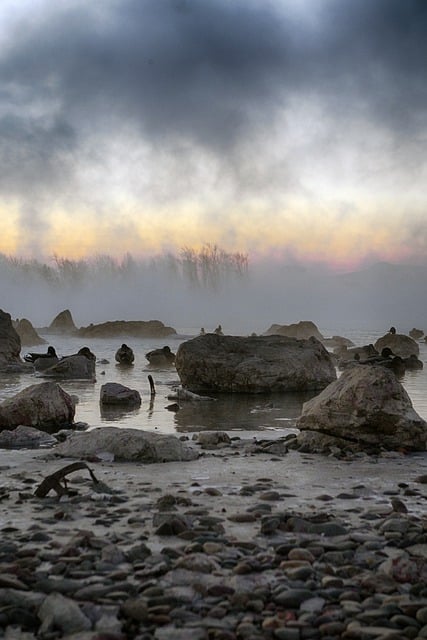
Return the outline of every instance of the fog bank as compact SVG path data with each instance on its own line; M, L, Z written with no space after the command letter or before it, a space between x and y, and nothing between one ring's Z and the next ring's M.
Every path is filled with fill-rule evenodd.
M311 319L324 332L341 333L348 329L369 329L386 332L392 324L402 332L408 332L413 326L427 331L427 268L380 263L358 272L339 274L314 267L265 264L253 266L245 273L223 272L213 283L196 281L183 272L179 273L164 261L141 268L136 263L116 272L86 266L81 275L53 280L37 265L19 268L3 264L0 273L0 307L14 318L27 318L36 327L47 327L59 312L69 308L78 327L110 320L159 320L181 332L202 327L211 332L220 323L225 333L263 333L272 323L285 324Z

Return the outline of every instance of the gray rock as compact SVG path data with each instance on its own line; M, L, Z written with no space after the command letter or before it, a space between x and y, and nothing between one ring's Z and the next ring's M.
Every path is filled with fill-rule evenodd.
M387 449L425 450L427 439L427 423L415 412L408 394L392 372L386 368L376 365L368 366L356 365L350 369L345 370L340 378L331 384L317 396L303 405L302 414L295 425L302 431L297 440L302 444L310 441L312 446L317 441L336 439L337 446L347 443L355 443L362 448L371 445L378 445Z
M28 426L20 425L11 430L3 429L5 430L0 431L0 448L13 449L19 449L24 448L29 449L52 446L57 443L56 438L38 429Z
M159 434L136 429L112 427L100 427L87 432L74 432L65 442L58 444L55 448L55 454L66 457L86 458L90 456L95 456L101 452L110 452L116 461L136 461L148 463L175 461L186 461L197 459L199 453L187 446L176 437L172 435Z
M119 383L111 382L102 385L100 392L100 400L101 404L108 405L131 406L139 406L141 403L141 396L139 392Z
M71 313L68 309L59 313L50 324L48 329L49 333L62 334L74 334L77 330L77 328L72 317Z
M17 323L15 328L20 338L22 347L23 346L41 345L46 343L45 339L38 335L37 331L34 328L29 320L25 319L20 319Z
M56 382L46 382L29 386L11 398L4 401L0 406L0 430L4 428L9 429L20 425L31 426L50 433L60 430L64 426L72 424L75 413L75 402Z
M321 341L323 340L323 336L313 321L300 321L300 322L287 325L272 324L265 334L266 335L282 335L299 339L309 339L310 337L314 337Z
M84 379L95 380L95 361L82 355L75 354L70 356L65 357L52 366L39 373L44 377L50 377L60 379Z
M183 386L195 393L230 392L256 393L298 391L322 389L336 378L336 372L330 355L317 339L301 340L280 335L243 337L237 336L223 336L215 334L206 334L185 342L179 346L176 356L175 365Z
M68 634L90 630L92 625L89 619L85 616L76 602L57 593L52 593L46 597L38 612L38 615L42 623L38 633L42 635L50 631L58 629L64 633Z
M378 352L381 353L382 349L387 347L391 349L394 354L403 358L413 355L419 356L419 344L412 338L404 334L399 334L387 333L376 341L374 345Z

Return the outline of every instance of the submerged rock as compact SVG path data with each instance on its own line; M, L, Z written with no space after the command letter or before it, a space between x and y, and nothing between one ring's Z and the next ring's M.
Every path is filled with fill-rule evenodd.
M308 443L312 449L327 442L329 447L335 439L338 447L354 444L362 449L374 445L391 450L401 449L425 451L427 443L427 423L417 414L407 393L392 371L379 365L366 366L356 365L345 370L339 379L331 384L317 396L303 405L302 413L295 426L302 431L298 438L299 443Z
M330 355L322 344L315 338L303 340L278 335L241 337L237 336L222 336L214 334L205 334L183 343L179 346L176 356L175 364L183 387L193 392L200 393L230 392L257 393L300 391L322 389L336 378L336 372Z

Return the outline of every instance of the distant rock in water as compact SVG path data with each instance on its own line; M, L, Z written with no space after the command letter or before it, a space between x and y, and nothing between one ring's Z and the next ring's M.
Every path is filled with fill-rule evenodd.
M15 328L20 338L22 346L29 346L46 344L47 341L38 334L29 320L25 319L21 319L17 321Z
M148 321L110 321L99 324L92 324L86 327L82 327L77 331L77 335L86 338L111 338L123 336L129 336L137 338L158 338L172 335L177 333L175 329L164 325L161 321L154 320Z
M377 340L374 345L378 352L381 352L385 348L390 348L394 355L406 358L412 355L419 356L419 344L414 339L407 335L389 332Z
M420 340L424 335L424 331L416 328L414 328L409 331L409 336L415 340Z
M336 371L330 355L324 346L315 338L303 340L278 335L241 337L237 336L222 336L214 334L206 334L184 342L178 348L175 360L175 365L183 387L195 393L208 394L217 392L236 393L261 393L317 390L325 388L329 383L336 379Z
M288 325L284 325L274 324L266 331L264 335L281 335L291 337L298 339L309 339L310 337L314 337L321 341L324 339L323 336L315 324L311 321L300 321L300 322Z
M77 328L74 322L70 310L64 310L57 315L51 323L47 329L47 332L57 334L76 334Z

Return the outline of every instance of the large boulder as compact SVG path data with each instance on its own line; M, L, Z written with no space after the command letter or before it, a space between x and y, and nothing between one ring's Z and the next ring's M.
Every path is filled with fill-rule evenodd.
M15 328L20 338L22 346L29 346L46 344L46 340L40 336L34 328L30 321L26 319L21 319L17 321Z
M75 412L75 400L68 394L55 382L45 382L29 386L14 396L4 401L0 406L0 429L12 429L20 425L35 427L48 433L53 433L73 423Z
M407 393L392 371L380 365L363 366L355 364L352 368L346 369L338 380L332 383L317 396L304 404L302 413L295 426L302 431L298 438L299 443L309 442L312 446L317 444L321 447L322 442L334 440L337 446L354 445L362 450L375 445L389 450L404 449L425 451L427 442L427 424L416 412Z
M5 369L10 368L11 365L21 365L23 364L20 358L21 342L19 335L13 326L10 314L0 310L0 369Z
M78 330L78 335L85 338L111 338L127 336L135 338L158 338L176 334L176 330L171 327L166 326L160 321L154 319L149 321L111 321L99 324L92 324L86 327L83 327Z
M392 332L386 334L377 340L374 345L378 352L381 353L382 349L386 348L390 348L394 355L404 358L414 355L419 356L419 345L414 339L407 335L403 334L391 333Z
M336 378L336 372L329 353L317 339L301 340L278 335L241 337L206 334L182 343L177 350L175 365L183 387L197 393L233 392L254 393L300 391L322 389Z
M95 458L100 454L108 453L113 455L115 461L126 461L150 463L176 461L190 461L198 458L198 452L181 442L176 436L156 433L135 429L115 427L100 427L86 432L74 432L62 443L55 447L55 454L65 457L89 459Z
M321 341L323 340L323 336L315 324L311 321L299 321L301 322L285 325L273 324L265 333L265 335L282 335L299 339L309 339L310 337L314 337Z

